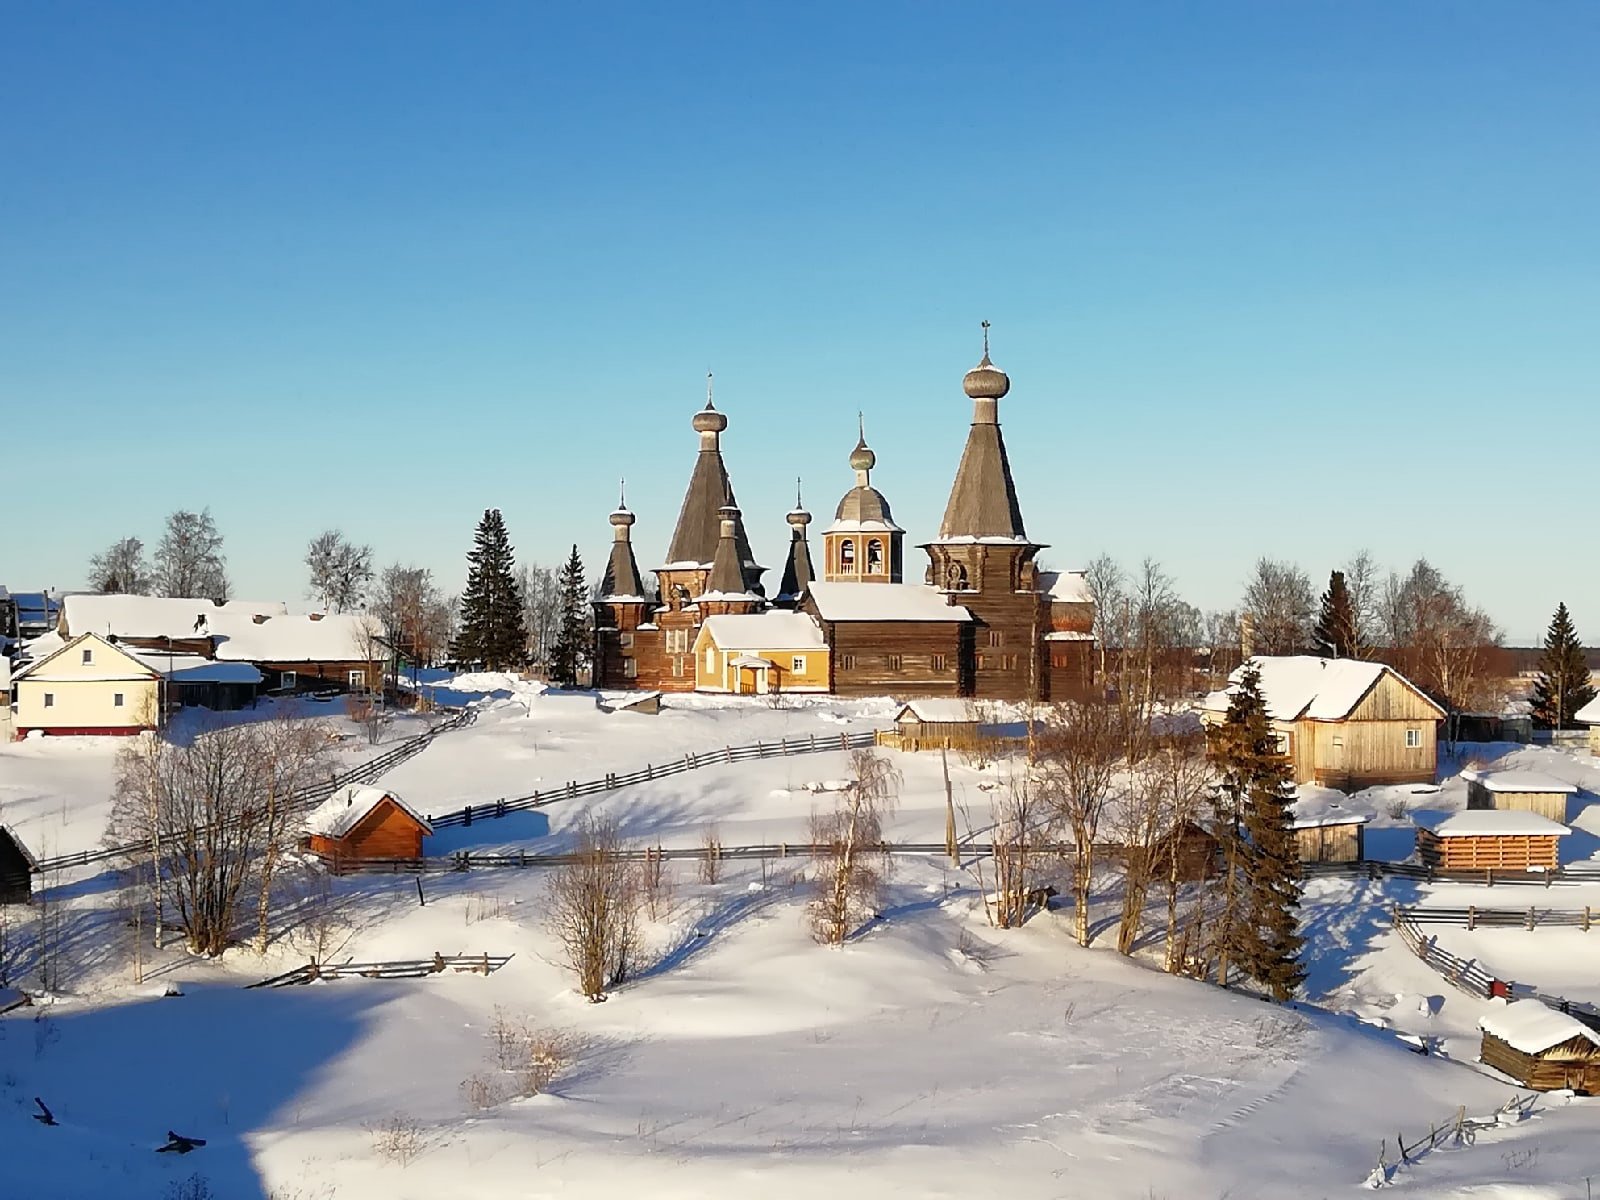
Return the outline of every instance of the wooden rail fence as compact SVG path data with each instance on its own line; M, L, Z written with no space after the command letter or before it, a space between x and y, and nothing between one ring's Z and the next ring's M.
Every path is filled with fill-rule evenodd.
M342 787L369 783L423 751L440 735L472 724L476 719L476 710L466 708L453 711L449 717L381 755L294 793L287 803L290 811L307 811L317 806ZM143 843L122 843L40 860L36 869L43 872L88 865L144 852L148 847ZM173 839L180 835L169 834Z
M1403 1132L1398 1133L1396 1139L1399 1161L1394 1163L1388 1161L1387 1139L1380 1144L1377 1164L1366 1181L1369 1188L1388 1186L1401 1166L1412 1166L1416 1161L1442 1145L1469 1146L1475 1142L1477 1132L1524 1120L1531 1116L1537 1100L1535 1093L1527 1096L1516 1094L1504 1105L1490 1114L1480 1117L1468 1117L1464 1106L1458 1108L1455 1118L1442 1126L1430 1127L1428 1134L1407 1145Z
M571 781L548 790L538 790L524 795L497 799L428 818L435 829L456 826L470 826L476 821L501 818L510 814L542 808L556 802L612 792L622 788L673 776L701 768L760 759L866 748L878 745L879 731L865 731L857 733L770 742L760 742L697 754L685 753L681 758L626 773L612 773L587 781Z
M494 973L510 961L511 955L443 955L436 952L431 958L362 963L319 963L313 960L288 972L247 985L247 989L270 988L308 984L314 981L353 977L386 979L419 978L447 972L488 975Z

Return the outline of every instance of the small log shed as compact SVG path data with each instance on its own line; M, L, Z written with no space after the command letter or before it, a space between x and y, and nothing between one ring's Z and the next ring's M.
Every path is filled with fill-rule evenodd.
M311 852L337 862L373 859L413 859L422 857L423 838L433 833L430 823L395 794L378 787L352 786L339 789L306 818L304 829Z
M1559 841L1572 831L1557 822L1536 813L1488 809L1471 809L1452 813L1424 812L1415 814L1418 859L1425 865L1447 871L1510 870L1514 871L1551 870L1559 866Z
M1494 1011L1480 1019L1479 1026L1483 1034L1480 1061L1516 1079L1522 1086L1544 1091L1568 1088L1591 1095L1600 1090L1600 1034L1572 1015L1547 1007L1543 1002L1529 998L1495 1006Z
M9 826L0 825L0 904L25 904L30 902L32 877L39 869L34 857Z

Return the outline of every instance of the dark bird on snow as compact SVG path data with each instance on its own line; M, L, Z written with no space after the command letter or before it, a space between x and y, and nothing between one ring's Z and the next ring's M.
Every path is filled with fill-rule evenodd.
M157 1149L157 1153L171 1152L186 1154L197 1148L202 1147L206 1144L205 1140L183 1136L169 1130L167 1143Z

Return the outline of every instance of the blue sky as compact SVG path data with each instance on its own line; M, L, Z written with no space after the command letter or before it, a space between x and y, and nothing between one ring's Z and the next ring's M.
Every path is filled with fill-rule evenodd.
M994 322L994 356L1014 380L1002 412L1026 520L1053 565L1157 556L1201 608L1232 605L1257 554L1294 558L1317 579L1362 545L1393 566L1426 554L1520 641L1534 637L1564 598L1590 641L1600 641L1600 563L1572 515L1592 508L1600 344L1599 8L1586 4L816 4L812 5L0 4L0 59L0 393L10 502L0 541L0 580L14 587L79 586L89 554L127 533L154 541L168 509L211 505L241 594L299 597L304 542L331 525L458 588L474 522L487 505L503 508L521 556L552 562L575 540L598 568L619 474L627 476L641 566L662 558L695 449L688 422L712 368L730 425L724 447L757 551L778 573L795 475L821 517L847 487L856 411L864 410L882 488L915 541L934 533L970 417L959 379L979 354L978 321Z

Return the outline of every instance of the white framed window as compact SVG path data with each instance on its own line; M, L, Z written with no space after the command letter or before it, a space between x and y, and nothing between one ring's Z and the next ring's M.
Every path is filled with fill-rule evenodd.
M715 671L716 663L716 652L714 648L708 647L705 652L705 670L708 674Z
M625 678L633 679L637 677L638 671L638 665L636 659L630 657L623 660L623 674Z
M1344 745L1343 737L1335 735L1332 739L1332 747L1335 749L1343 749Z
M806 670L806 660L805 656L792 656L791 663L791 672L795 674L803 674Z
M125 699L124 693L114 693L113 700L113 706L119 708L124 707Z
M295 688L297 683L297 673L294 671L284 671L280 673L280 687L286 690L291 690Z
M55 697L53 693L45 693L43 696L43 707L48 708L54 707L55 701Z
M623 632L619 634L619 645L625 648L633 646L634 642L634 636L632 632Z
M87 665L93 663L93 652L92 648L84 648L82 651L82 664Z
M684 672L683 669L683 658L674 656L672 660L672 669L674 677L682 677Z
M1422 744L1421 729L1409 728L1406 731L1406 748L1411 749L1420 748Z
M1293 741L1292 740L1292 734L1288 732L1281 732L1276 735L1278 743L1278 753L1287 756L1292 754Z
M357 669L349 671L348 680L349 687L352 689L364 689L366 685L366 671Z

